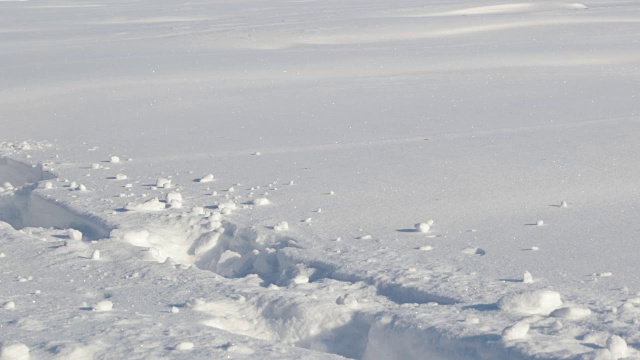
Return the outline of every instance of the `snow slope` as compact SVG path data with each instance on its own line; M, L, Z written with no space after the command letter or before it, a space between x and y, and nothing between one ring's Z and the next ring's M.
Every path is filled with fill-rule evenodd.
M640 55L637 51L640 5L627 1L497 3L493 1L284 1L31 1L0 1L0 358L133 358L190 358L523 359L611 359L640 357L640 278L637 271L638 191Z

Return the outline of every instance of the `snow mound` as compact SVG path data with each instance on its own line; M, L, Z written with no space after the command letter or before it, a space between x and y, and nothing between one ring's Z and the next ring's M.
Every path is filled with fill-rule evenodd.
M614 359L622 359L628 357L628 348L627 344L625 340L619 336L613 335L607 339L607 343L606 344L607 348L611 354Z
M560 318L571 320L578 320L587 317L591 315L591 309L584 307L572 306L566 307L560 308L551 312L550 316Z
M535 291L525 292L507 295L501 298L497 304L500 309L507 312L523 315L548 315L553 311L562 306L561 296L558 292L547 290L537 290Z
M0 352L0 359L5 360L27 360L30 358L29 351L29 347L21 343L17 343L7 346L3 346Z

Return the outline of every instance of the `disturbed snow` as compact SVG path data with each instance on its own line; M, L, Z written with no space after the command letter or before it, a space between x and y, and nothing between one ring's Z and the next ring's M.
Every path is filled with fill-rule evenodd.
M266 1L241 2L131 2L0 1L0 224L0 359L180 358L533 359L614 359L639 357L640 281L637 269L638 135L639 56L635 48L639 6L626 1L496 3L489 1Z

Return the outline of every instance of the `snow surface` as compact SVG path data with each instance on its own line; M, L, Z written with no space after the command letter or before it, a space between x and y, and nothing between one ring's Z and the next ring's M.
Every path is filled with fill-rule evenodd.
M354 0L138 1L0 0L0 349L3 358L114 359L145 358L354 359L605 359L640 358L640 274L637 270L640 155L640 3L627 0L497 2L493 0Z

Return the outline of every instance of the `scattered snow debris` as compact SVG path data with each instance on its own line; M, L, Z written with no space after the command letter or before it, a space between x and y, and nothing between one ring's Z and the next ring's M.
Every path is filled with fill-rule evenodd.
M69 238L69 239L73 240L78 241L82 240L83 234L79 230L73 229L67 229L67 234Z
M533 246L529 249L532 251L538 251L539 249L539 247L535 246Z
M309 218L307 218L304 220L302 221L305 223L311 223L312 219L310 216Z
M261 152L256 152L252 154L255 156L260 156L261 154Z
M505 341L517 340L525 338L528 332L530 327L529 323L523 321L519 321L505 328L502 332L502 339Z
M360 236L358 239L363 240L368 240L372 239L372 235L367 234L367 235Z
M537 220L536 222L536 226L542 226L544 225L544 221L542 220Z
M628 357L628 346L625 340L621 337L616 335L612 335L607 339L606 346L610 352L614 359L623 359Z
M227 192L231 192L229 193L234 192L235 192L235 188L232 186L233 187L229 187L227 190Z
M194 347L194 343L192 342L185 341L180 343L175 347L176 350L183 351L188 351L193 349Z
M0 359L5 360L29 360L30 356L29 354L30 350L29 347L24 344L20 343L16 343L11 345L3 345L0 351Z
M72 182L71 182L69 186L70 190L77 190L78 188L78 184L74 181Z
M315 211L318 213L322 213L322 210L323 209L319 208Z
M128 183L124 185L124 187L129 189L133 187L133 184L129 183Z
M357 299L354 295L350 294L346 294L342 296L341 296L336 299L336 304L340 305L344 305L352 309L356 309L358 307L358 303Z
M533 278L532 274L528 271L525 271L523 275L523 283L527 284L532 283L533 283Z
M100 258L100 250L94 250L91 256L91 259L94 260L99 260Z
M506 295L499 300L497 304L500 309L508 312L523 315L547 315L556 309L562 306L562 302L560 294L557 292L549 290L536 290Z
M178 307L174 306L172 306L171 309L171 313L174 313L175 314L180 312L180 309Z
M422 251L429 251L433 250L433 247L430 245L423 245L425 246L420 246L418 249Z
M206 183L211 182L214 180L214 175L212 174L207 174L199 179L198 182L202 183Z
M429 226L432 226L434 224L434 220L430 219L426 222Z
M81 184L78 187L78 191L87 191L87 189L85 185Z
M4 252L0 252L0 258L2 258L6 257L6 254Z
M115 177L115 179L120 181L121 180L126 180L128 178L127 175L120 173L118 173Z
M286 184L290 186L294 185L294 181L292 180L288 182L290 183Z
M98 163L92 163L91 166L92 169L96 170L101 168L101 165Z
M111 156L110 161L111 163L115 164L120 162L120 158L117 156Z
M327 194L329 195L333 195L336 193L333 191L331 191Z
M284 221L280 221L274 226L274 230L279 231L285 231L289 229L289 227L288 222Z
M462 252L469 255L478 255L482 256L486 254L486 251L480 248L476 247L468 247L464 249L463 248Z
M217 191L212 191L212 195L211 193L212 196L217 196L218 195Z
M14 301L9 301L3 304L3 309L8 310L13 310L17 307L16 306Z
M45 181L44 188L45 189L52 189L53 187L53 183L49 181L47 181L46 183Z
M126 210L131 211L159 211L165 209L165 204L159 201L158 198L154 198L141 203L128 203L125 207Z
M113 307L113 303L112 302L107 300L103 300L95 304L91 309L95 312L106 312L111 311Z
M182 208L183 204L181 201L175 200L171 200L168 205L169 205L170 208L178 209Z
M571 320L578 320L587 317L591 315L591 311L589 308L576 306L569 306L567 307L560 308L551 312L550 316L553 317L566 319Z
M171 186L172 180L168 178L163 178L161 177L157 179L156 183L156 187L159 188L171 188Z
M183 200L181 193L175 192L171 192L166 195L166 202L169 203L170 203L175 200L180 202L184 201Z
M237 208L237 204L233 201L231 200L227 200L220 202L217 204L217 208L222 210L224 209L228 209L232 210Z
M336 237L335 240L337 242L341 242L342 240L342 238L340 237Z
M258 206L262 205L266 205L270 204L270 200L269 199L264 197L259 197L261 198L255 198L252 202L253 205L257 205Z
M563 200L560 205L560 207L564 208L568 207L568 206L567 202Z
M423 222L415 224L415 227L418 232L424 233L428 233L430 229L430 225L429 224L425 222Z

